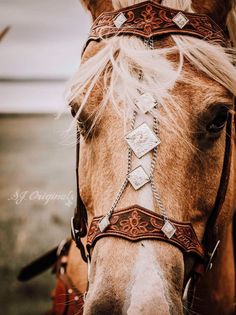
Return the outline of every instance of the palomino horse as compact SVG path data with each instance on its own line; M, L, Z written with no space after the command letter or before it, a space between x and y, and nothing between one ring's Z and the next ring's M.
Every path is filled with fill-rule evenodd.
M233 64L236 59L227 43L223 43L221 31L212 19L224 30L227 16L233 4L231 0L156 0L143 2L139 0L86 0L82 2L96 20L90 40L83 53L82 64L72 83L70 101L79 123L80 134L79 187L81 198L88 211L89 234L90 254L87 282L87 266L74 242L71 247L68 258L67 274L80 292L87 292L83 309L84 315L127 314L131 315L146 314L184 314L190 307L190 298L195 290L195 298L191 309L192 313L229 315L234 313L235 283L235 268L232 229L236 202L234 169L235 161L233 138L234 127L233 123L234 107L233 95L236 95L236 70ZM212 269L204 274L194 285L188 279L203 253L202 243L211 253L218 248ZM136 30L140 28L149 33L164 21L176 31L166 32L161 28L161 34L144 39ZM215 29L206 36L199 36L202 30L209 27ZM124 28L130 21L135 21L125 35ZM196 32L187 29L189 24L198 26ZM192 12L207 14L212 20L205 16L200 17ZM217 243L209 245L213 233ZM86 216L83 206L79 216ZM120 11L103 15L99 18L100 13ZM75 312L81 313L79 306Z

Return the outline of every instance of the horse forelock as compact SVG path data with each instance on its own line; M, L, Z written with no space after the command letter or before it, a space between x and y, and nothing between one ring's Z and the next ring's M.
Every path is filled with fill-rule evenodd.
M143 90L147 91L153 95L163 110L164 116L158 111L154 113L160 121L169 127L172 132L179 136L183 136L183 132L187 127L185 123L186 112L184 108L172 94L172 90L177 82L183 82L194 85L194 81L189 80L188 72L183 71L186 61L194 66L196 70L206 74L210 78L216 81L222 85L233 94L236 94L236 69L233 63L236 59L233 50L224 48L220 46L192 37L187 36L173 35L171 37L170 46L157 48L151 52L139 38L123 36L119 36L104 40L100 43L95 45L100 46L92 57L87 58L87 51L85 51L85 59L78 72L72 80L71 84L73 87L70 92L69 98L69 102L76 99L79 104L79 109L76 119L86 107L89 97L95 86L100 85L103 94L99 105L94 116L92 128L102 115L107 106L111 103L119 115L124 117L125 122L129 118L131 113L135 107L135 100L137 99L139 90ZM143 74L143 80L139 81L139 74L140 70Z

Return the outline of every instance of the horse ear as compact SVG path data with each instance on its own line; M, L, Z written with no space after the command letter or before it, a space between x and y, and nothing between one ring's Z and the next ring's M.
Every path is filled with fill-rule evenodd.
M235 0L192 0L192 5L195 11L196 12L202 14L206 14L210 16L222 29L225 29L228 14L235 3Z
M81 2L87 10L89 10L92 16L93 20L95 20L100 14L104 12L108 12L113 10L112 1L113 0L81 0Z

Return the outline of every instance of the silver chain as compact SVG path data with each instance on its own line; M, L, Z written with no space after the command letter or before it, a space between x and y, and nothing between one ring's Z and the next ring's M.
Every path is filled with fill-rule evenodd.
M160 194L155 184L154 179L154 172L157 159L158 150L158 146L154 148L153 152L153 156L151 164L150 175L149 175L151 187L153 193L154 199L155 200L158 207L159 207L160 213L164 218L166 221L167 219L167 212L165 208L161 199ZM159 123L156 117L153 117L154 123L153 128L154 132L158 137L159 135Z
M150 175L149 175L151 187L153 194L155 202L156 200L156 205L159 207L160 213L164 218L166 221L167 219L167 212L165 208L161 199L160 194L155 184L154 179L154 173L157 159L158 151L158 147L159 146L155 147L153 151L153 155L151 163ZM155 116L153 118L153 129L155 134L159 137L159 122ZM152 37L149 39L145 39L144 44L152 50L154 49L154 42Z
M108 217L110 218L114 211L119 201L127 186L129 181L128 180L128 176L131 171L132 167L132 150L129 146L128 151L128 164L126 176L125 180L122 185L116 196L116 197L108 213L107 214ZM131 130L135 129L134 128L135 120L136 120L137 112L135 111L134 110L131 122Z
M154 182L154 172L157 159L158 151L158 146L154 148L153 153L151 164L150 173L149 177L152 191L157 206L159 207L160 213L164 218L166 220L168 219L167 214L167 212L163 204L158 190ZM128 176L132 169L132 150L129 146L128 151L128 163L126 177L120 189L117 194L115 199L109 211L106 216L111 217L127 186L129 182L128 177ZM153 116L153 129L156 136L159 136L159 123L157 118ZM153 38L149 38L151 39L145 39L144 42L145 46L150 48L152 51L154 48L154 43ZM131 122L131 130L134 130L135 121L136 121L137 112L134 109L133 116ZM140 69L139 78L140 81L143 77L143 73Z

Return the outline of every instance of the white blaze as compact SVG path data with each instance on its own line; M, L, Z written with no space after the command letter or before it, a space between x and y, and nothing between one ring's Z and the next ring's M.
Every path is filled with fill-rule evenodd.
M147 184L137 191L137 204L146 208L153 211L156 209L154 207L153 196L150 183L149 183ZM148 175L150 175L150 171L152 158L153 150L152 151L141 158L139 159L135 157L132 164L132 169L136 168L140 164L144 169ZM135 126L136 128L144 122L148 124L151 129L153 129L153 117L149 114L143 114L139 112L138 113L136 117Z
M124 305L123 310L123 314L134 315L145 314L145 312L154 315L159 313L162 314L170 314L167 295L165 288L165 284L163 272L158 262L155 258L155 253L152 244L147 241L142 241L143 246L140 246L137 256L130 283L127 289L126 299Z

